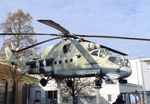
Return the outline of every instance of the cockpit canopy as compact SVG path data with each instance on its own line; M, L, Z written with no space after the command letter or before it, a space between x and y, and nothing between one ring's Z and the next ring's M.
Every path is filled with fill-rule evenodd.
M129 67L130 65L129 61L122 56L123 55L114 54L107 50L108 49L101 48L100 49L96 49L91 51L91 53L90 51L91 55L96 56L103 58L108 57L108 59L109 61L118 65L125 66Z
M100 57L105 57L109 55L111 55L110 51L106 50L108 49L101 48L100 49L96 49L91 51L91 55L97 56Z

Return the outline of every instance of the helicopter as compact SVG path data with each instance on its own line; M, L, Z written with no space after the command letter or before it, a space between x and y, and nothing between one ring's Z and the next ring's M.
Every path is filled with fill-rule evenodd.
M8 48L5 51L8 58L6 59L13 61L12 57L15 53L20 52L33 47L44 43L50 41L58 39L62 39L63 40L54 45L50 45L46 48L44 50L42 54L40 59L33 60L29 60L25 62L25 65L28 70L29 75L30 74L41 74L48 78L47 79L43 78L40 80L41 85L46 86L47 82L53 78L54 79L66 79L75 78L90 77L94 77L96 78L96 82L101 86L103 79L107 83L114 83L114 80L118 80L118 82L122 84L126 84L127 82L126 78L130 76L132 72L130 65L129 60L124 57L128 55L127 54L111 48L85 39L84 38L88 37L105 38L122 39L135 40L150 41L150 39L141 38L129 37L108 36L96 35L83 35L73 34L69 31L57 23L51 20L37 20L40 22L44 24L54 28L61 32L60 34L56 34L34 33L0 33L0 35L5 35L3 34L12 35L48 35L55 36L55 38L52 38L27 47L19 50L12 50Z

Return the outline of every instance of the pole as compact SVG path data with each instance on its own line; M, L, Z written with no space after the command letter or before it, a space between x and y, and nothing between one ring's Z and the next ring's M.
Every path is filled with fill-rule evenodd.
M101 104L101 101L100 90L98 87L96 90L97 93L96 98L96 104Z
M56 80L57 86L57 102L58 104L62 104L62 100L61 87L61 81L63 80L58 79Z

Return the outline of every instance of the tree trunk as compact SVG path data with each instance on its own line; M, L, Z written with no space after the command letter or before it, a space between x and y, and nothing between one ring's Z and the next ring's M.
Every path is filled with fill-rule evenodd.
M71 97L73 97L73 104L76 104L77 100L76 102L76 98L75 95Z
M73 85L71 89L72 89L72 97L73 101L72 99L73 103L73 104L77 104L75 93L74 83L75 83L73 80Z
M12 75L13 82L12 89L12 104L17 104L17 89L18 91L17 85L18 87L17 82L17 78L16 80L17 74L16 67L13 67L13 65L11 70L12 72L11 71Z
M11 97L12 95L12 104L15 104L16 100L16 82L17 81L13 80L12 93Z

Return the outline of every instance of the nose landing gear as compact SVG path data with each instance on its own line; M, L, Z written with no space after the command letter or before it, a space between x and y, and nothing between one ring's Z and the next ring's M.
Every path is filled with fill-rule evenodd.
M127 84L129 82L125 79L121 78L119 78L118 82L121 84Z

